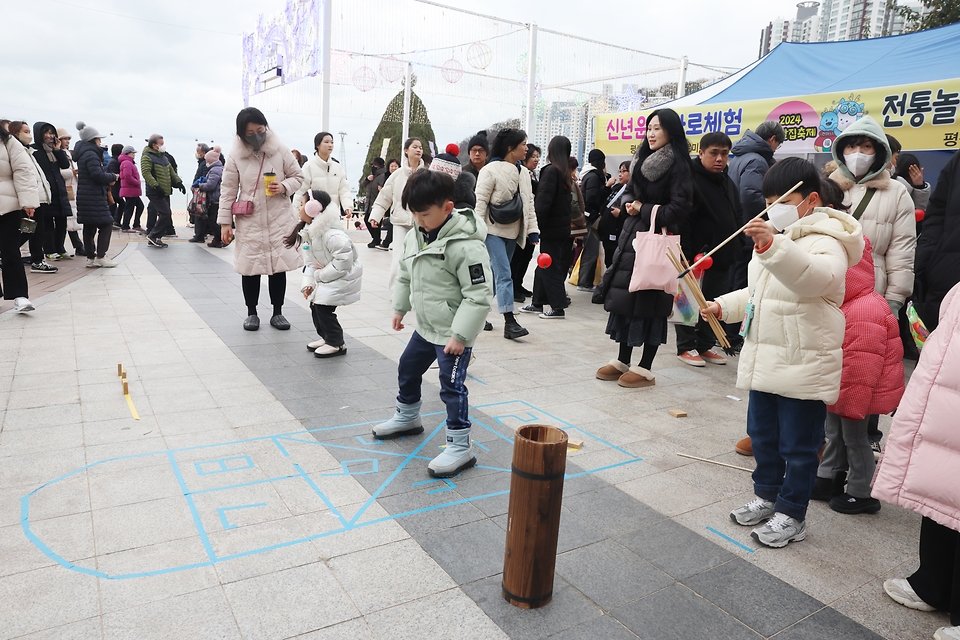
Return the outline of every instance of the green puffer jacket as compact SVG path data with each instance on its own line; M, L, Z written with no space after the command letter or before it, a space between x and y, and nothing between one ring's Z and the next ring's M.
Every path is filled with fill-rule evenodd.
M435 241L427 245L422 233L415 229L407 234L394 291L393 304L395 313L402 315L413 309L417 317L417 332L428 342L438 345L445 345L451 337L471 348L484 325L493 292L493 276L484 240L487 234L486 225L468 208L453 211L452 218L445 223Z
M179 187L182 182L166 155L154 149L148 145L143 150L141 154L141 174L147 186L146 193L149 197L151 191L155 191L159 187L165 196L170 196L173 188Z

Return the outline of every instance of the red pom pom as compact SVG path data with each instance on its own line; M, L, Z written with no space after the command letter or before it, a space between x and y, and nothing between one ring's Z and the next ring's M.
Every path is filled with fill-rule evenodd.
M699 264L696 270L701 272L706 270L712 267L713 263L713 257L708 257L700 264ZM700 253L695 256L694 263L695 264L704 258L704 254Z
M545 253L541 253L537 259L537 263L539 267L544 269L549 268L552 264L552 259L550 255Z
M446 146L445 151L447 153L456 156L458 156L460 152L459 146L455 143L451 143Z
M925 211L919 208L915 210L915 217L917 222L918 222L922 221L925 217Z

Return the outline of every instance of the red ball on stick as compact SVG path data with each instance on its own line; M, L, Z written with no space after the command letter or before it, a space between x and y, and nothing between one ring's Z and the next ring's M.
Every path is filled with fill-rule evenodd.
M698 271L704 271L712 267L713 263L713 258L709 256L702 261L697 268ZM702 253L695 256L694 264L695 264L705 257Z
M544 269L549 268L552 264L552 259L550 255L545 253L540 253L537 259L537 263L539 267Z
M915 210L915 218L917 222L921 222L925 217L925 211L919 208Z

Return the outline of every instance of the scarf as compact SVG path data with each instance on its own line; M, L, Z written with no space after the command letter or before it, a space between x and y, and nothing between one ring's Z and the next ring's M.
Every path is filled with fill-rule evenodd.
M665 175L673 165L674 161L674 153L671 145L667 144L654 152L645 159L641 166L641 173L649 182L654 182Z
M45 142L42 145L47 157L50 162L56 162L55 157L53 152L54 148L54 144L52 143L49 144Z

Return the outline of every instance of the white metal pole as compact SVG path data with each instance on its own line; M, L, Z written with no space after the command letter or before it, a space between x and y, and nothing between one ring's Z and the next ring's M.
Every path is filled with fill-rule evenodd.
M412 87L412 64L408 62L406 65L404 85L403 124L402 122L402 139L401 144L407 140L410 136L411 105Z
M321 87L321 130L326 131L330 129L330 97L331 75L331 50L332 0L323 0L321 23L322 32L321 69L322 82Z
M525 121L525 126L528 137L532 136L534 131L534 112L535 112L537 57L537 36L538 28L536 23L531 23L529 27L528 76L527 99Z
M686 96L686 88L685 90L687 76L688 58L684 55L680 62L680 76L677 89L677 99Z

